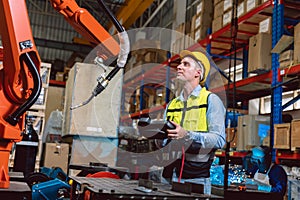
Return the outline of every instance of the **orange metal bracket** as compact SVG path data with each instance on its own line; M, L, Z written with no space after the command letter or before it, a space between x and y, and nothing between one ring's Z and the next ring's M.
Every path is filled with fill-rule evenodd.
M119 44L116 41L95 19L86 9L80 8L74 0L50 0L51 4L59 13L63 15L66 20L72 25L74 29L90 42L91 44L96 45L102 44L103 49L101 49L108 58L113 56L117 56L120 50Z

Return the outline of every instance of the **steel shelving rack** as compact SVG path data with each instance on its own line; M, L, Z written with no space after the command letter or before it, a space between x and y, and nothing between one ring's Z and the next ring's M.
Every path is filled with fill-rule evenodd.
M255 76L248 77L247 68L247 57L243 58L244 71L243 74L243 79L232 84L222 86L211 89L213 92L217 93L226 90L232 90L235 85L236 92L236 100L241 102L270 95L272 100L271 107L271 124L270 143L273 147L274 129L274 124L278 124L282 122L282 110L289 105L282 105L282 92L299 89L300 80L296 78L285 78L287 77L300 75L300 64L295 65L285 69L279 69L279 55L272 53L272 67L270 71L262 72ZM247 55L248 43L249 38L258 33L259 22L271 16L272 16L272 47L274 47L284 33L284 24L292 25L292 26L299 22L299 16L293 16L294 12L289 11L300 11L300 4L292 3L281 0L268 0L238 18L238 36L236 40L237 47L235 52L243 52L243 55ZM195 50L200 45L207 49L208 53L213 57L215 61L226 58L235 53L230 51L230 42L231 44L230 32L231 24L228 24L215 32L207 35L205 39L201 40L195 45L188 48L190 50ZM146 72L141 76L136 77L134 81L141 81L155 72L161 71L161 77L167 77L168 75L166 68L170 67L170 63L179 59L177 54L170 59ZM137 118L144 114L150 113L150 109L145 109L135 113L133 113L128 116L122 116L120 120L125 120L131 118ZM298 158L299 154L283 156L287 154L281 154L281 158L291 159ZM167 100L164 105L155 108L151 108L151 111L155 110L159 110L165 107ZM298 100L299 96L287 103L291 104ZM133 83L129 82L124 84L127 87ZM285 7L289 12L284 12ZM251 87L256 89L251 90Z

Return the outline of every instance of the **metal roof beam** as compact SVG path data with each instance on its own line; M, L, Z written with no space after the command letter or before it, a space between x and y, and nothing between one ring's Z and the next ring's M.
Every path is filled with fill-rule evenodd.
M127 29L138 19L153 2L155 0L128 0L123 4L127 5L120 8L116 15L117 18L121 23L124 27L126 29ZM114 28L110 22L109 29L112 34L114 32Z
M91 46L86 45L82 45L70 43L62 42L51 40L36 38L34 38L34 43L35 41L36 46L46 47L56 49L64 50L68 51L81 53L85 55L91 52L92 48Z

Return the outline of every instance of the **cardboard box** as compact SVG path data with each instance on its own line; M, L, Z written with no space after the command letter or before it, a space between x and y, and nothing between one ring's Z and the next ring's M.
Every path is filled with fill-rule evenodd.
M294 45L294 65L299 64L300 62L300 42L295 42Z
M237 16L238 18L243 15L246 11L246 8L245 1L243 1L238 5L237 12Z
M208 26L201 26L195 30L195 33L194 40L197 41L204 39L208 34L207 35L208 28L211 28Z
M69 150L69 144L65 143L46 143L44 144L43 153L43 159L42 157L43 162L42 166L50 168L55 167L60 167L66 174L68 170Z
M234 133L235 129L236 128L226 128L226 135L227 141L233 141L230 143L230 147L232 148L236 148L237 147L238 135L237 130L236 133Z
M259 34L253 36L249 39L249 43L248 72L254 72L258 70L270 70L272 65L272 58L271 54L272 44L272 35L267 33L257 33Z
M224 1L223 11L225 12L232 9L233 0L224 0L223 3ZM244 1L242 0L238 0L238 5Z
M218 17L223 15L224 11L224 1L220 1L219 3L215 4L214 9L214 19L218 18Z
M281 53L280 52L279 58L279 62L286 61L291 61L293 60L294 52L293 50L287 50L285 51Z
M182 35L182 37L175 40L172 45L172 52L180 52L183 48L184 50L184 44L185 46L184 41L185 43L185 39Z
M238 134L237 143L237 150L250 150L255 146L261 145L260 144L260 138L258 134L259 130L260 124L265 125L269 125L270 123L270 117L258 115L241 115L243 116L238 116L238 123L237 130Z
M294 42L300 42L300 23L299 23L295 26L294 27Z
M211 14L213 13L213 2L210 0L202 0L197 6L196 10L196 14L199 15L201 13L205 12Z
M177 34L176 35L176 39L181 38L179 37L183 37L182 36L185 32L185 23L181 23L181 24L177 26L175 30L177 30L175 31L179 33ZM151 40L148 41L151 42Z
M232 0L224 0L223 12L224 11L225 12L230 9L232 8Z
M97 163L102 163L107 165L110 167L115 167L116 165L117 158L118 142L118 138L95 137L91 136L87 136L81 135L83 136L76 136L72 138L72 147L70 159L70 164L77 165L89 165L90 162Z
M196 24L195 24L197 16L198 15L194 15L191 20L191 27L190 25L191 28L190 33L194 32L196 28Z
M300 23L298 23L294 28L294 64L296 64L300 63Z
M275 124L274 127L274 148L283 149L290 149L290 123L285 123L283 124Z
M73 110L69 109L73 106L79 105L90 97L94 89L97 85L97 79L105 70L93 64L81 63L75 63L75 64L69 73L69 78L66 83L64 109L63 113L64 117L63 120L62 135L91 135L112 137L116 137L119 123L123 77L123 70L119 71L110 82L106 88L102 93L91 100L88 104ZM108 69L107 73L112 69Z
M263 141L263 145L266 146L270 146L270 136L268 136L264 138Z
M156 40L157 41L144 39L140 39L130 45L132 45L132 50L139 50L145 48L160 48L160 41ZM182 24L181 26L177 28L179 29L176 31L181 30L179 31L184 31L184 27Z
M295 151L294 150L298 147L299 149L300 145L300 133L299 135L300 129L300 119L294 119L296 120L292 120L291 125L291 150Z
M221 16L217 17L217 18L213 20L212 25L212 32L216 32L217 31L223 27L223 16Z
M212 14L210 13L205 12L201 13L198 15L197 16L195 19L195 29L199 28L201 26L211 26L212 22Z
M224 13L223 18L223 26L227 25L227 24L231 23L232 16L232 12L233 11L229 10L228 11Z
M158 49L148 49L143 55L143 60L142 58L143 63L160 63L165 61L166 60L167 60L166 52L164 50Z
M192 33L188 34L184 37L184 49L186 49L190 47L195 44L194 36L195 36L194 30ZM167 55L166 52L165 55ZM167 59L168 58L164 59L167 60Z
M283 52L279 55L280 69L284 69L288 67L293 65L294 59L293 60L294 52L293 50L287 50Z
M248 12L253 9L257 7L257 6L261 4L261 0L246 0L246 12Z
M282 61L279 63L280 69L284 69L289 67L292 66L294 61Z
M56 81L64 81L64 74L65 76L64 72L56 72L56 78L55 76Z
M281 53L289 47L294 41L294 37L292 36L286 35L282 35L278 42L276 44L271 51L271 53L277 53L277 54Z
M219 4L217 3L224 1L222 0L214 0L214 5Z
M267 33L271 34L272 32L272 17L268 17L268 18L264 20L259 23L259 33Z

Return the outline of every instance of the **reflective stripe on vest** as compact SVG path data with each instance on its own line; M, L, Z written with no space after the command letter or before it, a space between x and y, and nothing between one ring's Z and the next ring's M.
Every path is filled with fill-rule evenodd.
M180 101L179 98L173 99L170 103L167 109L166 118L174 122L181 125L185 130L190 131L206 132L208 131L208 127L206 115L208 105L207 103L210 92L206 90L207 89L203 87L200 92L200 94L198 97L192 96L185 102Z

